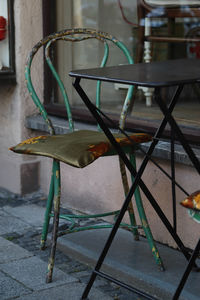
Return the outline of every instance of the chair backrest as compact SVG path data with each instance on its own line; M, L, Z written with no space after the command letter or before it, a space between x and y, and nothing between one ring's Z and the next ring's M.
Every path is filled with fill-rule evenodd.
M61 40L65 42L80 42L85 40L95 39L104 44L104 52L100 67L104 67L108 61L109 51L109 44L116 45L120 49L125 56L128 64L133 64L133 59L125 45L114 37L104 32L99 31L91 29L83 28L84 29L78 28L76 29L67 29L50 35L39 41L33 48L28 57L25 69L25 76L27 83L27 87L30 94L34 102L43 118L47 124L49 129L50 134L55 134L55 130L51 121L46 111L42 102L39 98L36 92L32 82L31 73L31 68L33 59L36 54L41 47L45 47L45 57L48 65L60 89L64 102L68 119L70 131L74 131L74 127L70 105L70 104L66 89L54 65L50 56L50 47L58 41ZM125 99L120 117L119 126L122 128L124 128L125 121L130 103L131 101L134 87L130 86L127 92ZM96 93L96 106L100 109L101 82L97 82Z

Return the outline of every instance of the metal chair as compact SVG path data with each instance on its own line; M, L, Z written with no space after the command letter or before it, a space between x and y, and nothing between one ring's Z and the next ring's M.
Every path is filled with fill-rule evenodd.
M191 272L195 265L196 260L199 255L200 247L200 239L199 239L193 251L190 259L183 274L176 290L173 297L173 300L177 300L178 299ZM200 224L200 190L198 190L190 195L185 199L181 202L181 205L186 208L189 209L189 214L193 219L195 221ZM200 271L200 268L196 267L197 271Z
M173 47L174 43L199 43L199 33L200 29L198 26L194 29L194 27L190 35L190 31L184 36L178 36L175 30L175 25L176 19L183 20L184 23L184 18L189 18L194 20L200 16L200 4L199 0L138 0L138 21L139 25L138 30L138 44L136 58L136 62L142 62L143 58L145 62L150 62L152 58L151 51L153 43L169 43L168 48L168 58L173 58ZM162 21L163 19L167 20L168 35L159 33L158 36L155 31L152 30L153 26L153 21L157 20ZM152 93L151 89L144 90L146 98L146 105L151 107L152 101Z
M50 218L53 218L53 226L51 250L48 267L47 282L51 282L55 256L57 238L61 235L84 230L102 228L110 228L113 224L80 227L76 219L89 218L101 218L112 215L116 217L119 211L106 212L105 214L91 215L68 215L60 214L60 195L61 191L60 180L60 161L75 167L82 168L90 164L98 158L104 156L117 155L104 134L98 130L94 131L88 130L84 130L74 131L74 125L67 93L63 83L58 74L50 56L50 47L60 40L64 42L77 42L95 40L104 46L104 53L101 64L101 67L105 66L108 59L109 49L109 45L116 46L123 55L125 55L128 64L132 64L133 60L124 44L119 41L114 37L106 33L90 29L68 29L45 37L34 46L28 57L25 69L25 74L28 90L34 102L43 118L48 126L50 135L31 138L11 148L11 150L17 153L45 156L53 158L52 174L41 240L41 249L45 248ZM37 52L41 47L45 47L45 57L48 65L54 76L62 94L66 108L70 133L59 135L55 134L55 129L48 115L33 86L31 76L31 68L33 59ZM128 229L134 234L136 241L139 237L138 228L143 229L156 262L161 269L164 269L157 249L153 240L152 234L145 214L139 190L138 188L135 193L135 200L139 216L141 221L141 225L136 226L135 218L132 204L129 205L128 211L130 219L130 224L121 223L121 227ZM134 133L128 138L121 133L116 133L115 138L129 156L133 165L136 166L134 153L137 148L137 144L150 141L152 136L144 133ZM124 128L128 108L132 98L133 86L129 87L124 103L119 122L119 128ZM129 190L127 175L124 164L120 160L120 169L125 196ZM59 232L59 219L61 218L71 222L71 224L67 230ZM98 82L96 89L96 106L100 108L100 102L101 82Z

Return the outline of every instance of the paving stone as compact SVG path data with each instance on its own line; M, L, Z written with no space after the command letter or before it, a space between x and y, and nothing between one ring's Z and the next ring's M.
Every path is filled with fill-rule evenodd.
M0 237L0 264L4 263L10 262L14 260L25 258L32 256L34 255L30 252L9 241L4 238ZM0 269L1 269L1 265L0 265Z
M88 280L91 275L91 272L93 271L89 270L87 271L81 271L73 274L73 276L77 277L78 278L88 278Z
M13 278L17 280L29 288L35 290L49 289L51 287L69 283L76 282L79 280L63 272L57 268L54 268L53 279L53 283L46 284L45 280L46 278L47 264L40 259L36 257L31 257L29 258L23 259L4 264L1 265L1 270Z
M24 204L26 205L22 205L14 207L8 206L4 206L4 211L13 216L17 217L26 223L35 228L39 228L40 229L42 228L44 219L45 211L46 208L35 204ZM66 220L61 219L59 222L60 226L61 225L66 223ZM52 223L52 219L51 218L50 223Z
M2 300L11 299L12 297L16 297L30 293L30 289L27 288L23 285L5 274L0 271L0 299Z
M17 194L13 193L10 191L8 191L8 190L1 187L0 190L0 198L1 200L5 199L7 202L12 199L16 199L18 198Z
M38 292L18 298L18 300L36 300L40 299L57 300L80 300L85 287L85 285L78 283L74 283L76 284L64 285L66 286L61 286ZM93 288L90 293L88 299L93 300L114 300L110 296L106 295L98 290Z
M3 216L1 217L5 216L3 217L10 216L9 214L2 209L0 211L0 217ZM0 199L0 201L1 201L1 200Z
M15 232L23 234L31 228L29 224L28 224L16 217L4 213L3 215L0 215L0 235L3 235L11 232Z
M34 204L30 204L28 205L24 205L16 207L12 207L8 206L4 207L4 211L19 218L26 223L35 227L42 227L43 222L44 218L45 208L38 206Z

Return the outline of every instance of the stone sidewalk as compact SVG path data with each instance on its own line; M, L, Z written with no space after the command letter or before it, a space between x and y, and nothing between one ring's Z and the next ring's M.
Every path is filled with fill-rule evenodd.
M39 299L58 300L79 300L91 273L91 267L67 255L61 251L57 249L55 267L53 277L53 282L49 284L45 284L45 280L49 251L49 247L44 251L40 250L39 243L43 217L45 208L45 202L41 194L37 194L24 198L19 198L12 194L4 190L0 190L0 300L8 299L33 300ZM119 300L143 300L143 298L102 279L97 279L90 293L89 299L94 300L108 300L112 299Z

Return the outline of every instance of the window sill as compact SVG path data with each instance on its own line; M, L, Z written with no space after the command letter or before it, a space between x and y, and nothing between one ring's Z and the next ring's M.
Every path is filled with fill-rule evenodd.
M48 130L47 126L40 115L34 115L26 118L26 124L25 124L27 128L38 131L48 132ZM157 145L154 151L152 156L158 158L168 160L170 160L170 143L166 141L160 141ZM68 132L69 132L69 128L68 123L67 121L61 118L57 117L51 117L51 119L55 127L55 130L57 134L64 134ZM176 144L175 147L175 161L182 164L187 165L192 165L187 155L183 149L181 145ZM75 127L77 130L84 129L88 129L95 130L97 129L96 125L93 125L80 122L75 122ZM193 150L195 153L198 159L200 160L200 150L197 146L193 146ZM143 144L143 151L147 151L149 142L148 144Z

